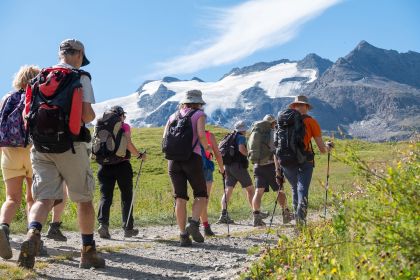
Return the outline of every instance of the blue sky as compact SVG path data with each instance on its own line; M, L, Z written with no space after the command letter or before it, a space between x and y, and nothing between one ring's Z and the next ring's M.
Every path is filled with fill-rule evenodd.
M405 52L409 50L420 52L420 1L414 0L254 0L247 1L229 0L220 1L202 0L184 0L180 1L164 0L143 1L81 0L63 1L41 0L35 1L13 0L1 0L0 5L0 91L2 95L11 90L12 75L24 64L36 64L44 67L56 64L58 44L65 38L78 38L85 44L87 56L92 63L84 69L91 72L97 101L128 95L136 90L145 79L160 78L165 75L186 79L196 76L208 81L216 80L233 67L249 65L257 62L288 58L293 60L300 59L312 52L334 61L339 57L345 55L355 47L359 41L365 40L378 47Z

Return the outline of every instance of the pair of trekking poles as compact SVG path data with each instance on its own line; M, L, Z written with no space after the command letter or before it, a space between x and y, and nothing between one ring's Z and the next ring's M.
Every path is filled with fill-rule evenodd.
M136 184L133 193L131 203L128 215L125 226L125 228L127 228L130 220L131 215L133 211L134 204L136 192L138 188L139 182L140 177L144 160L143 156L146 155L147 151L145 149L144 151L141 155L142 158L141 159L140 165L136 180Z

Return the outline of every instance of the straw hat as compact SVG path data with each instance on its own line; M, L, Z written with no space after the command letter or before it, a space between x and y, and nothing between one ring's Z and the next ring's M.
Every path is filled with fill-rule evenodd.
M298 95L300 96L295 96L295 97L294 101L290 104L289 103L289 108L293 108L291 107L295 104L304 104L308 105L309 109L308 107L309 110L313 109L313 107L309 102L307 97L302 95Z

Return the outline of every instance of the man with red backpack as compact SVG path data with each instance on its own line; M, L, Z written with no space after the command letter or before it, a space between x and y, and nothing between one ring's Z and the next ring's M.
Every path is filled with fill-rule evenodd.
M95 114L91 106L95 101L89 73L78 69L88 64L83 44L79 41L74 39L66 39L59 45L59 53L60 63L50 68L43 69L27 88L24 114L27 122L27 128L34 145L31 154L32 165L35 174L32 188L35 202L30 211L27 238L22 244L18 262L19 267L33 268L41 239L40 234L48 214L52 207L63 199L63 192L62 183L66 182L69 198L78 204L78 219L83 245L81 252L80 268L100 268L105 267L105 260L97 254L93 236L95 215L93 203L94 180L87 149L84 142L90 142L90 133L83 125L94 120Z

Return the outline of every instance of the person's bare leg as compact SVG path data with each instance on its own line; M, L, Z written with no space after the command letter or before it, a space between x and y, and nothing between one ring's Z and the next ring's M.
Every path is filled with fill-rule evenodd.
M88 202L82 202L78 203L78 219L79 227L81 234L90 235L88 234L93 234L94 229L95 213L92 200Z
M181 233L185 233L186 229L186 221L187 215L186 206L187 200L179 198L176 198L176 218L179 229Z
M47 199L43 200L36 200L30 210L29 215L28 221L30 222L34 222L35 221L40 223L43 224L45 223L49 213L51 210L53 206L54 202L55 201L50 199Z
M286 194L282 191L280 191L278 195L278 203L281 205L282 209L288 208L287 207L287 201Z
M257 188L254 195L252 203L253 205L253 211L260 211L261 205L261 201L264 194L265 190L264 188Z
M68 195L67 194L67 189L65 185L63 187L63 198L62 202L54 206L52 210L52 222L55 223L57 222L61 222L61 217L63 212L64 212Z
M245 189L248 201L252 210L253 207L253 199L255 191L254 185L253 187L252 185L245 188Z
M206 206L206 202L207 198L203 197L198 197L194 199L192 207L192 219L195 221L199 221L200 216L203 210Z
M1 210L0 219L0 223L10 224L14 217L15 217L16 213L19 208L21 203L22 191L22 186L24 177L15 177L5 181L6 189L6 199L2 206Z
M221 202L221 207L224 211L226 208L227 202L228 204L230 200L233 192L233 187L226 187L226 189L227 201L225 197L225 193L223 194Z
M211 191L213 182L206 182L207 188L207 193L209 197L206 199L205 206L202 211L200 218L202 222L207 222L208 220L208 205Z
M27 217L29 217L29 214L30 210L34 203L34 200L32 194L32 185L33 181L32 178L27 177L25 178L26 184L26 209Z

